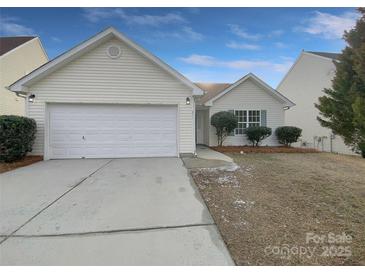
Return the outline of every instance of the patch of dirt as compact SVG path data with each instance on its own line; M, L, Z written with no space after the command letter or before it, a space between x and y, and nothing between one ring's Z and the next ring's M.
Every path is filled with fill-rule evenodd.
M360 157L330 154L331 153L295 154L228 154L240 168L234 171L201 168L190 171L237 265L365 265L365 160ZM331 242L330 235L346 235L350 240L335 243ZM311 235L317 235L323 239L322 243L305 239Z
M0 173L3 173L8 171L13 170L17 168L27 166L32 164L43 160L43 157L41 156L27 156L22 159L11 163L8 163L0 162Z
M238 153L242 154L249 153L314 153L321 152L317 150L312 148L298 148L294 147L276 146L278 147L270 146L263 146L259 147L245 146L223 146L221 147L209 147L212 149L219 152L224 153Z

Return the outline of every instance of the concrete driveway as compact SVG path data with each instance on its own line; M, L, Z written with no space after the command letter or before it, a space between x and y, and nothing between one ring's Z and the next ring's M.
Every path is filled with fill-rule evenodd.
M136 158L132 159L120 159L56 160L41 162L0 175L0 265L233 265L232 260L208 211L180 159L176 158Z

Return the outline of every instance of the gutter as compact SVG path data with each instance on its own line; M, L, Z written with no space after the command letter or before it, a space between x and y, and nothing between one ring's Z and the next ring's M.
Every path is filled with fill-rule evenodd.
M18 92L11 90L9 86L4 87L11 92L13 92L17 95L16 96L23 98L27 98L27 93L25 92Z

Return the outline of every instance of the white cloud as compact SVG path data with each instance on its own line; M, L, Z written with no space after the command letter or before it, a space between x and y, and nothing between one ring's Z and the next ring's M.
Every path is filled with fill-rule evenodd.
M350 30L354 26L359 15L355 12L346 12L340 15L336 15L315 11L312 17L304 21L305 26L298 26L295 30L304 32L315 35L319 35L327 39L341 39L343 35L345 30Z
M204 39L204 35L200 33L195 31L190 27L185 26L180 29L171 31L157 31L152 34L152 40L151 38L148 40L155 42L156 39L177 39L185 41L201 41Z
M198 41L203 40L204 36L204 35L195 31L190 27L184 27L182 30L182 31L188 38L192 40L196 40Z
M211 56L205 55L193 54L187 57L178 58L182 61L188 64L205 67L227 68L234 69L244 69L249 70L261 68L259 69L267 69L272 70L276 72L284 72L288 70L291 66L293 62L289 59L285 59L281 62L273 62L265 60L247 60L243 59L226 61L227 60L222 60L215 58Z
M217 65L218 61L213 57L205 55L192 54L191 56L185 57L178 58L182 61L186 63L195 65L204 66L212 66Z
M233 24L229 24L228 26L230 29L231 33L232 33L237 36L241 38L247 39L250 40L254 40L254 41L258 40L263 37L262 36L261 34L251 34L242 29L240 26Z
M293 63L293 61L292 60L288 60L280 63L274 63L272 64L274 69L274 71L278 72L285 73L292 67Z
M243 43L239 43L234 41L230 41L230 42L226 44L227 47L235 49L240 49L255 50L259 50L261 47L259 45L253 44Z
M270 38L278 37L284 34L284 31L279 29L277 30L271 31L268 35L269 39Z
M256 41L266 37L269 38L273 38L278 37L284 34L284 31L280 29L274 30L270 32L267 34L253 34L249 33L242 28L238 25L234 24L228 24L231 34L232 33L240 38Z
M278 48L286 48L289 46L287 44L280 42L275 42L274 45Z
M142 25L157 26L165 24L180 23L186 23L186 19L179 14L175 13L169 13L162 15L152 15L144 14L140 15L134 14L128 14L124 9L120 8L84 8L84 17L91 22L95 23L101 20L115 18L124 20L128 24Z
M3 35L22 36L34 35L36 33L33 29L20 24L17 18L9 17L0 17L1 32Z
M53 36L52 35L51 39L53 42L57 42L58 43L63 41L59 38L54 36Z
M212 83L216 82L227 83L232 83L243 76L244 73L241 71L226 71L228 70L221 71L217 71L209 69L204 69L200 68L196 70L190 68L184 69L183 67L182 72L185 77L189 79L194 82Z
M116 16L115 11L114 9L98 8L84 8L83 11L83 16L89 21L94 23L99 21L103 19L106 19L111 18Z

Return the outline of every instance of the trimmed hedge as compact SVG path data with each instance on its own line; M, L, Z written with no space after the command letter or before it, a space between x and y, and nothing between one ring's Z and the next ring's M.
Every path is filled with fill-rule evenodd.
M216 129L216 131L218 146L222 146L225 139L237 126L238 120L236 116L232 113L227 111L220 111L222 112L215 113L211 118L211 125L213 125Z
M280 144L282 144L286 146L290 146L293 143L297 142L302 133L302 129L292 126L284 126L282 127L278 127L275 132L277 138Z
M244 132L247 137L247 138L252 144L252 146L259 146L260 142L271 135L272 133L272 129L268 127L260 126L258 127L250 127L246 129L245 130Z
M34 119L29 118L20 116L10 115L0 115L0 162L12 162L23 158L28 152L32 151L32 147L35 139L36 127L36 123Z

